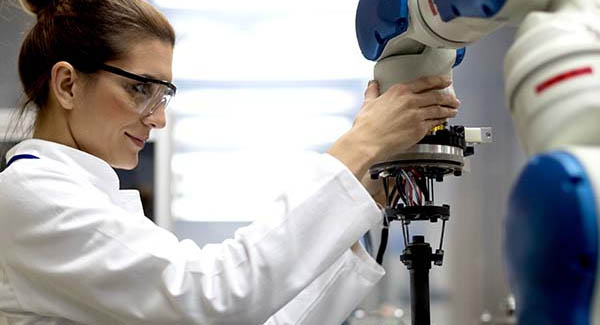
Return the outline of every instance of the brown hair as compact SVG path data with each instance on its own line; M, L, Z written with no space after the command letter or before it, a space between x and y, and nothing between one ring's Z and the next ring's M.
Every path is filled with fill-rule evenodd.
M25 110L32 102L41 110L47 105L52 67L58 62L67 61L80 71L86 73L96 72L100 64L124 57L133 42L148 39L158 39L174 46L175 36L173 28L164 16L144 0L20 0L25 10L37 16L37 22L26 36L21 48L18 66L20 78L26 97L21 109Z

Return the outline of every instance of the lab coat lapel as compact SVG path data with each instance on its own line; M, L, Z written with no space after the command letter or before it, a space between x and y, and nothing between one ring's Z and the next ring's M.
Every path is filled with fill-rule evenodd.
M139 215L144 215L143 207L141 203L141 199L139 191L135 190L120 190L113 196L113 202L125 210L132 214Z

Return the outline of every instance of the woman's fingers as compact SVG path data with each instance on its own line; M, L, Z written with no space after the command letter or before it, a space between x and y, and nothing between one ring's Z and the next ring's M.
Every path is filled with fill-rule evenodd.
M430 91L435 90L441 90L449 87L452 83L450 77L446 76L431 76L429 77L424 77L405 83L400 83L392 85L386 92L389 96L404 96L408 94L419 94Z
M414 93L418 94L432 90L437 90L444 89L450 86L452 82L450 77L446 76L426 76L428 77L423 77L410 82L406 84L407 88Z
M438 119L434 120L426 120L423 122L426 130L429 130L427 131L434 129L434 128L444 124L446 121L447 123L447 119Z
M455 117L458 113L458 109L437 105L433 105L426 107L418 108L419 113L422 120L443 120Z
M413 95L413 105L417 107L427 107L435 105L444 106L453 108L457 108L460 106L460 102L454 94L444 92L436 91L429 92Z
M374 80L370 80L364 95L365 99L365 103L372 101L379 97L379 95L380 95L378 82Z

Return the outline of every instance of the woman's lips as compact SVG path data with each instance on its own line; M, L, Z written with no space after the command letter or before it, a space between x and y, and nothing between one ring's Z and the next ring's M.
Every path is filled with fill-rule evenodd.
M142 139L131 135L127 133L125 133L133 143L137 146L141 148L143 148L145 144L145 140Z

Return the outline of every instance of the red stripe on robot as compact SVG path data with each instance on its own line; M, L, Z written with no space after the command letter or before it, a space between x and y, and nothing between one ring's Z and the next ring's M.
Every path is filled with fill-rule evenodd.
M581 68L569 71L556 76L551 78L544 82L540 84L536 87L536 93L539 94L560 83L568 80L574 78L586 75L593 74L593 69L590 67L584 67L586 68Z
M438 12L435 4L434 4L433 0L429 0L429 4L432 12L434 16L437 16L438 14Z

